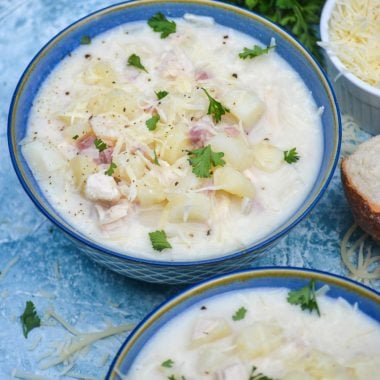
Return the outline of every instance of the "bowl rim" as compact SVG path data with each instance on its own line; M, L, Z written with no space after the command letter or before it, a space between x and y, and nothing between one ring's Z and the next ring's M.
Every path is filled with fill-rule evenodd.
M339 75L343 75L345 77L356 86L368 93L374 96L380 97L380 88L377 88L367 83L359 78L349 71L346 67L334 52L329 48L323 48L324 50L335 67L339 71ZM333 10L336 4L336 0L327 0L324 5L322 11L320 21L320 34L322 43L328 44L330 40L328 31L329 29L329 21Z
M178 292L157 306L142 319L128 336L122 344L111 363L105 378L106 380L115 379L115 369L118 369L124 361L129 349L130 349L144 332L151 328L152 324L161 318L166 313L194 296L207 292L209 289L218 287L224 285L228 286L238 281L251 280L256 278L275 277L281 277L285 278L290 277L298 278L313 279L324 282L328 284L333 284L352 291L361 297L367 298L380 304L380 292L365 285L343 276L316 269L296 267L274 266L264 266L266 267L252 268L230 272L226 274L218 275L186 288Z
M262 16L243 8L219 1L211 0L127 0L95 11L75 21L55 35L38 51L26 68L21 76L13 94L8 115L8 146L13 167L22 186L36 207L54 224L68 236L83 245L103 254L106 254L124 261L158 267L190 267L194 266L221 263L265 248L283 236L304 219L315 206L323 195L333 177L339 158L342 134L341 117L337 100L331 84L326 74L321 66L308 50L285 29ZM134 256L127 252L119 252L98 243L79 233L70 223L66 222L70 228L66 227L50 213L33 189L27 177L23 172L23 166L18 159L14 123L14 118L19 97L24 86L32 72L33 68L45 54L49 53L56 43L77 27L100 16L123 9L144 6L159 3L180 3L211 6L239 14L261 23L270 28L275 32L279 33L297 49L311 65L323 83L332 107L334 129L335 133L332 151L325 177L314 196L310 198L304 206L294 214L292 223L276 228L276 233L240 250L214 257L184 261L158 260Z

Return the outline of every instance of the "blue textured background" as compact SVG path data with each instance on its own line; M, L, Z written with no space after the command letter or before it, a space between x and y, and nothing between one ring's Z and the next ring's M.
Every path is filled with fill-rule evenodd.
M38 370L38 358L51 349L51 344L71 335L59 325L52 323L51 319L44 320L42 327L31 332L28 339L23 338L19 317L23 312L27 299L35 303L39 315L43 316L47 308L51 306L81 331L91 331L105 329L107 321L117 325L130 321L137 322L149 311L180 288L145 284L119 276L95 264L85 257L49 222L35 208L20 186L11 166L6 141L6 123L9 104L13 91L22 72L37 51L55 34L70 23L92 11L113 4L111 0L72 1L67 0L0 0L0 141L2 149L0 155L0 272L14 256L19 260L0 281L0 379L9 379L14 368L50 378L71 378L58 375L68 366L62 365L47 371ZM326 194L307 219L302 222L275 248L257 262L256 266L273 265L286 265L319 269L344 275L346 271L341 263L339 249L340 240L353 221L341 188L339 173L337 172ZM81 354L71 372L80 373L87 378L99 379L103 377L112 358L124 339L125 333L96 343L89 351ZM349 136L353 145L368 136L360 132ZM29 349L37 340L41 340L34 350ZM108 353L109 357L104 366L102 360ZM380 283L372 284L379 291Z

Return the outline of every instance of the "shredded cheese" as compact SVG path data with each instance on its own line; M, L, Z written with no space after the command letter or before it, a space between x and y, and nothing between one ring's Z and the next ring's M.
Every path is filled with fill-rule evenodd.
M340 60L347 69L350 72L365 82L375 87L380 88L380 4L379 0L338 0L332 12L329 22L329 37L330 41L326 47L332 51Z
M357 224L353 224L345 234L341 242L341 257L343 262L349 271L351 276L354 280L363 282L364 283L368 283L375 280L380 280L380 257L379 253L373 253L373 247L368 240L368 235L364 233L355 241L349 245L349 242L358 228Z
M9 261L1 272L0 275L0 283L3 280L11 268L16 264L19 259L19 257L15 257Z

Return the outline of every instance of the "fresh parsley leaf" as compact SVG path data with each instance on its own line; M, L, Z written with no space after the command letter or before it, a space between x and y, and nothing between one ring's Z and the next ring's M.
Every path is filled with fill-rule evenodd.
M226 112L230 112L230 110L212 97L209 94L206 89L202 88L209 100L209 105L207 114L212 116L215 123L217 123L221 121L221 116L225 114Z
M77 140L79 137L78 133L77 135L73 136L72 138L73 140Z
M172 368L174 363L174 361L170 359L168 359L160 364L162 365L160 366L167 368Z
M130 55L127 61L128 66L132 66L144 71L147 73L149 73L148 72L144 66L142 65L140 57L135 54L131 54L133 55Z
M169 93L166 91L165 90L161 91L155 92L156 95L158 100L160 100L167 96Z
M80 44L85 45L87 45L91 43L91 37L87 35L83 36L82 35L80 42Z
M113 162L111 161L109 168L105 171L105 174L109 176L112 176L114 173L114 169L118 168L117 167L117 165Z
M99 151L100 152L104 151L107 147L107 144L103 141L102 140L97 138L97 139L94 140L94 144L95 146Z
M153 30L155 32L161 33L160 37L163 39L167 37L171 34L176 32L176 24L174 21L170 21L160 12L158 12L148 20L148 24Z
M291 304L296 305L300 305L302 310L309 310L310 314L314 309L320 317L320 311L317 303L315 291L315 279L311 279L308 285L298 290L292 291L288 293L287 301Z
M297 162L300 158L300 157L297 152L295 147L288 151L284 151L284 160L289 164L291 164Z
M238 309L232 317L232 318L234 321L238 321L244 319L247 312L247 309L243 307L242 307Z
M159 114L155 114L157 115L153 115L150 119L146 120L146 125L149 130L152 131L156 129L158 121L160 120L160 118Z
M172 248L171 244L167 241L167 237L165 231L163 230L156 230L158 231L150 232L149 234L149 238L150 238L153 249L160 251L167 248Z
M27 338L28 334L31 330L35 328L40 327L41 322L39 317L36 312L35 307L32 301L28 301L27 300L25 309L23 313L20 318L21 318L22 327L23 331L24 337Z
M275 46L269 46L265 48L261 48L261 47L257 45L253 45L255 46L251 49L245 47L243 50L243 52L239 53L239 57L242 59L246 59L249 58L251 59L264 54L268 54L271 49L275 48Z
M160 165L158 159L157 153L156 153L155 149L153 150L154 156L154 161L153 161L155 165L161 166Z
M198 177L203 178L207 178L211 176L211 170L213 166L224 166L225 162L222 158L225 154L222 152L212 152L210 144L205 147L201 148L188 152L189 156L190 154L189 162L192 167L192 172Z
M185 376L180 376L182 377L178 378L174 375L171 375L166 379L171 380L186 380Z
M253 366L248 380L275 380L271 378L266 376L261 373L255 373L257 369L257 367Z

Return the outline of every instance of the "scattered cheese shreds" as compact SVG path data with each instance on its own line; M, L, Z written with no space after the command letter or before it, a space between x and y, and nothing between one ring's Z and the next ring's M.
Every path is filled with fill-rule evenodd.
M11 268L16 264L19 259L19 257L15 257L9 261L1 272L0 277L0 281L2 281L5 277Z
M364 233L355 241L349 245L349 242L352 238L358 227L356 224L353 224L345 234L341 242L341 257L343 262L351 274L351 276L354 280L363 282L364 283L368 283L375 280L380 280L380 255L373 253L371 243L367 241L368 235Z
M323 46L334 53L348 70L350 72L365 82L377 88L380 88L380 4L379 0L338 0L329 20L329 43Z

